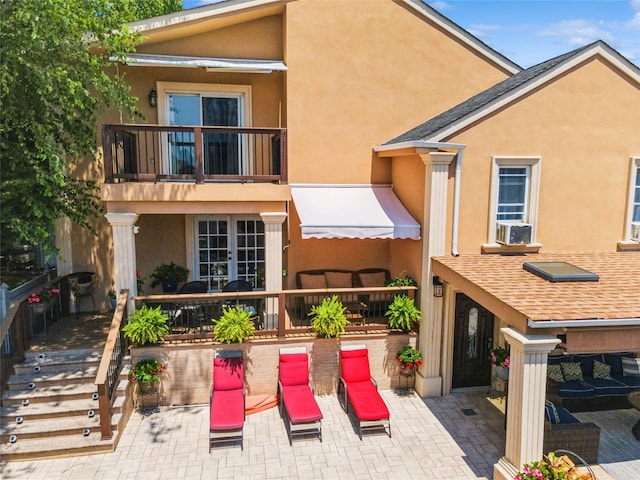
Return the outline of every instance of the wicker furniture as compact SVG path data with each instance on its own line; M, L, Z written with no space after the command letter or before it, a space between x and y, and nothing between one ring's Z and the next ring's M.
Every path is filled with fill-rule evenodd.
M548 401L545 410L545 415L546 419L544 429L543 453L547 453L551 451L564 450L574 452L590 464L598 463L598 456L601 428L593 422L581 422L565 408L561 407L556 407Z
M636 410L640 411L640 391L636 391L629 394L628 399L631 404ZM632 429L632 433L637 440L640 441L640 421L639 419Z

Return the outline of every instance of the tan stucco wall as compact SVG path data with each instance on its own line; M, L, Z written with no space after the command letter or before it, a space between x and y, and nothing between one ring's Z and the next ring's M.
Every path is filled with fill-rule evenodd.
M479 253L481 244L487 242L488 213L492 156L542 156L536 241L543 244L544 251L615 250L617 242L623 239L627 201L630 157L640 153L640 87L621 76L602 60L592 60L582 67L557 79L552 83L449 140L466 144L461 182L460 253Z
M314 386L316 395L335 395L340 375L339 351L340 345L363 344L368 348L371 373L381 390L389 390L398 386L398 367L394 357L401 347L408 344L415 347L416 337L404 333L392 336L342 339L312 339L294 342L262 341L232 345L167 345L132 349L132 365L144 358L155 358L163 362L168 369L162 374L160 392L160 403L164 405L174 405L208 403L212 379L212 363L216 349L243 350L247 395L262 395L275 394L277 390L279 351L280 347L295 346L305 346L309 354L310 379Z

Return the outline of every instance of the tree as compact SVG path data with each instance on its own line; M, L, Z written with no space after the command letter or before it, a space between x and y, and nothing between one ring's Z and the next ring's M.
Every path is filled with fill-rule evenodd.
M77 174L77 161L82 158L97 158L97 116L107 108L116 108L129 119L140 115L135 105L137 99L129 95L129 88L110 55L120 59L134 50L141 37L129 29L125 22L144 17L173 12L182 8L182 0L4 0L0 9L0 154L1 164L0 221L3 249L15 243L41 243L50 251L55 250L53 227L55 219L67 217L82 227L90 228L90 219L102 212L95 180L83 180Z

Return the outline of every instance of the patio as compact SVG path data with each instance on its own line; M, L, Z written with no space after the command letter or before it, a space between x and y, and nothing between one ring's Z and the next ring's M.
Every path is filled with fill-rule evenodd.
M0 476L10 479L100 479L117 478L166 479L182 478L329 479L338 478L353 479L406 478L447 480L470 479L492 479L493 465L501 454L504 437L504 417L500 410L503 398L489 398L486 391L457 392L449 396L422 400L417 396L391 391L382 391L391 412L393 436L369 434L360 441L351 420L342 410L335 396L320 396L318 402L324 414L322 444L315 438L296 439L291 447L276 408L248 416L246 421L244 451L237 446L218 445L208 454L207 433L208 417L207 406L169 407L145 414L133 413L115 453L59 459L6 463L0 467ZM637 412L623 410L600 414L577 414L582 417L592 415L594 421L605 421L600 451L601 465L595 468L599 480L620 480L632 478L640 468L640 443L633 439L629 430L637 418Z

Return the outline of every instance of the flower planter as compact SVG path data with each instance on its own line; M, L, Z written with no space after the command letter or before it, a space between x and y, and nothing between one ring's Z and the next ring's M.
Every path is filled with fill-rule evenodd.
M496 366L496 376L500 379L504 381L508 381L509 377L509 368L507 367L502 367Z
M44 314L49 309L50 305L50 303L46 302L42 302L38 303L31 303L30 306L31 309L34 314Z

